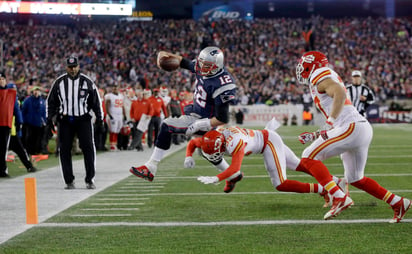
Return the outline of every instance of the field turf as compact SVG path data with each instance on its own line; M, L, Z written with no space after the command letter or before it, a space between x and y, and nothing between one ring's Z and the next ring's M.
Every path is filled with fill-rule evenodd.
M183 169L184 151L182 150L165 159L159 166L158 174L152 184L132 176L108 188L0 245L0 253L249 253L412 253L412 211L406 214L404 223L392 224L386 223L394 214L387 204L351 186L350 192L355 204L332 221L324 221L323 216L328 209L322 207L323 199L317 194L305 194L283 193L276 191L271 184L260 155L245 156L242 168L245 177L231 194L223 193L224 182L218 185L202 185L195 177L202 175L213 176L217 171L196 153L196 167L192 169ZM374 137L370 149L365 174L396 194L412 199L412 125L374 125ZM303 131L315 129L315 126L301 127L281 127L278 131L288 146L299 156L305 147L298 142L297 135ZM332 174L342 177L343 173L342 164L339 158L332 158L325 161ZM316 182L313 178L303 173L287 170L288 178L305 182Z

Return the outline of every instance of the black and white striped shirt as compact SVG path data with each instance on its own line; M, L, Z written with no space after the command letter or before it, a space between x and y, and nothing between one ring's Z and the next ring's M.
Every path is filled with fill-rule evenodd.
M367 107L375 102L375 96L372 90L367 86L363 84L359 85L355 85L351 84L347 86L346 85L347 94L351 100L353 105L358 111L358 112L364 116L366 115L366 111ZM366 101L362 101L360 100L360 96L364 96L366 97Z
M47 118L50 119L55 116L66 117L74 117L91 116L90 111L94 112L97 119L103 119L103 113L101 100L96 86L92 80L86 75L79 72L76 77L72 78L66 73L58 77L54 82L47 98Z

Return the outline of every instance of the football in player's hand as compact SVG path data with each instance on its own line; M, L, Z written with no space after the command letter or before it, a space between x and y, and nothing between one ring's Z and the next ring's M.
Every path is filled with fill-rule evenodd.
M180 63L179 59L173 56L164 56L159 59L159 64L160 68L166 71L173 71L179 68L180 64Z

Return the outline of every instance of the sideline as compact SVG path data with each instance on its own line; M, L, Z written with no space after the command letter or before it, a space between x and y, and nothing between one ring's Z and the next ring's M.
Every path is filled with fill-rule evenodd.
M79 160L73 162L76 189L72 190L64 190L64 183L60 167L53 167L17 177L1 181L0 186L0 223L1 227L0 234L0 245L15 236L35 226L39 226L44 221L66 209L109 187L114 184L132 175L129 171L130 166L143 164L150 156L153 149L146 148L143 152L130 151L106 152L98 155L96 160L97 166L95 181L96 189L92 190L86 189L84 181L85 172L83 159ZM26 224L25 191L24 179L28 177L35 177L37 185L38 215L39 224L34 225ZM186 143L177 146L173 144L168 151L166 157L185 147Z

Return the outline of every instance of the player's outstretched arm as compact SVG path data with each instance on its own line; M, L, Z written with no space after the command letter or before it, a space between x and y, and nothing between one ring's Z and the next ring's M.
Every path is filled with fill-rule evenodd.
M156 62L158 67L167 71L171 71L176 69L180 66L181 60L182 62L183 57L176 54L171 53L166 51L160 51L158 52Z

